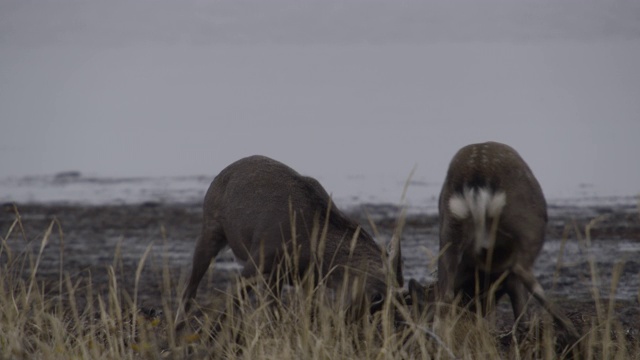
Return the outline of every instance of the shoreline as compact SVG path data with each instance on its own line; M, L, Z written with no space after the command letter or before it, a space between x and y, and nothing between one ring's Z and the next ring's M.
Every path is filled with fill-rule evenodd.
M140 306L160 309L166 303L175 308L180 287L185 281L189 270L193 248L201 226L202 209L198 203L168 204L148 202L131 205L16 204L21 222L17 225L14 204L0 204L0 231L4 251L0 253L0 261L16 261L22 257L22 265L11 267L17 277L29 278L30 273L25 270L24 260L32 261L38 256L43 240L47 236L36 278L40 282L45 283L51 296L56 296L59 280L68 274L73 283L93 286L96 293L105 293L108 289L110 271L117 276L119 286L130 295L135 287L134 276L147 249L149 254L141 268L138 296ZM601 205L593 207L551 207L545 245L535 264L534 271L545 290L579 326L589 326L589 319L597 314L596 308L615 298L614 312L628 333L640 338L640 280L637 275L640 269L640 212L629 205ZM438 249L438 216L433 214L410 214L405 217L402 238L405 284L411 277L424 284L435 280L435 259ZM345 211L383 244L390 239L398 223L399 206L366 204ZM228 250L219 256L201 284L197 298L200 303L210 303L216 292L225 290L238 274L239 267ZM502 300L498 308L498 327L505 330L510 326L508 301ZM615 271L619 271L618 287L615 294L609 294L615 278ZM597 285L591 272L593 267L598 268ZM59 274L61 258L63 274ZM370 226L375 223L375 232Z

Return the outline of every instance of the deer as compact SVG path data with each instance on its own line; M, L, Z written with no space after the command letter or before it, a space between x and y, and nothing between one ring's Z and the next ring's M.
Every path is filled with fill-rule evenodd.
M497 301L505 294L509 297L515 319L526 328L530 320L526 307L530 293L567 332L574 339L580 338L572 322L548 300L541 285L532 272L533 265L543 246L547 222L547 206L541 187L528 165L512 147L498 142L486 142L466 146L460 149L451 160L439 198L440 256L438 260L438 275L435 297L440 302L450 304L457 300L474 307L470 299L480 299L484 316L491 310L492 301ZM489 291L490 287L495 291L493 300Z
M177 328L181 328L180 315L188 313L196 295L199 284L214 258L228 245L238 261L243 264L240 276L246 279L262 277L277 297L283 283L289 283L313 272L313 279L324 279L328 288L337 292L344 287L353 292L352 287L359 283L361 296L370 307L371 312L380 309L390 289L402 288L403 284L400 240L392 241L388 250L377 243L371 235L337 208L332 202L331 197L316 179L301 175L285 164L264 156L256 155L238 160L226 167L214 178L205 195L203 206L203 222L200 235L196 242L192 262L191 272L182 296L181 306L176 317ZM284 268L285 277L279 274L287 256L291 256L294 251L296 262ZM343 305L350 307L356 306L355 298L349 297ZM314 228L322 230L322 239L318 240L313 234Z

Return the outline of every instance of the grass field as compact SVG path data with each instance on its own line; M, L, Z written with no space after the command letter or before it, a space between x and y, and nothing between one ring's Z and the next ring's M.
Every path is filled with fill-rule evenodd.
M328 291L322 286L302 289L302 285L291 287L276 301L272 303L259 281L247 285L242 279L211 296L211 301L195 311L186 329L178 333L173 330L179 288L169 266L155 267L162 307L142 307L143 271L151 271L146 265L151 246L143 252L135 269L120 271L122 252L116 251L102 284L92 281L91 273L71 274L66 270L63 241L50 241L64 238L64 227L55 219L39 232L37 252L15 251L6 239L20 237L26 242L34 229L26 228L17 211L1 237L0 262L0 359L140 359L171 358L358 359L390 359L509 358L520 359L569 357L579 350L581 359L640 359L640 336L624 327L616 313L615 297L592 290L593 311L568 311L583 337L567 351L545 313L530 327L527 336L516 336L515 332L499 327L492 321L454 306L432 304L430 308L438 314L433 322L413 306L406 305L401 301L387 301L382 311L347 322L347 311L322 300ZM59 243L59 264L55 276L39 277L43 253ZM622 274L622 264L605 270L612 272L611 294L615 293L617 281ZM593 281L597 282L598 272L595 259L590 258ZM246 287L257 287L251 296L240 296ZM590 235L589 229L585 229L586 241Z

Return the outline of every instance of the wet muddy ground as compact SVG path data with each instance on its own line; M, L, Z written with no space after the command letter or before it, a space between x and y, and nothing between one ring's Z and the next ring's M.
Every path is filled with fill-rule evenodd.
M201 205L147 203L139 205L88 206L74 205L17 205L22 227L15 223L16 213L13 204L0 205L0 234L3 240L0 262L10 261L10 268L16 276L29 277L32 266L27 261L35 261L43 240L47 239L37 271L37 279L46 284L56 284L60 276L61 258L63 271L81 289L90 281L94 291L106 291L108 284L108 271L112 267L121 288L133 293L136 271L146 250L151 246L140 275L138 297L140 305L153 308L162 308L163 302L175 308L177 284L183 284L188 273L194 244L201 225ZM615 312L628 336L637 340L640 336L640 216L636 207L609 205L600 207L550 207L550 218L546 244L535 265L535 273L550 297L560 304L571 317L587 324L589 317L595 314L595 299L616 298ZM407 217L402 234L402 245L405 279L413 278L423 283L435 280L438 234L437 215L414 214ZM376 226L378 241L387 242L397 224L398 208L382 205L362 205L349 213L370 230L370 220ZM214 289L225 289L239 271L233 257L229 250L217 259L214 270L209 271L199 290L198 299L204 303ZM503 301L500 308L502 314L508 314L508 302ZM51 295L55 294L57 286L50 286ZM53 223L52 232L47 237L47 230ZM618 284L612 292L612 283ZM163 287L172 290L162 292Z

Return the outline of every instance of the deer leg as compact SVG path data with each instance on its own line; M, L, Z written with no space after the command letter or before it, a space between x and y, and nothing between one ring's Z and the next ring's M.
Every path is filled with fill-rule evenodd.
M450 247L455 246L451 240L449 240L443 251L440 255L438 262L438 272L437 301L453 304L456 293L463 286L464 274L458 274L458 270L461 265L462 257L462 252L454 250ZM442 237L446 239L456 239L457 233L452 231L446 227L444 227Z
M576 341L581 337L569 318L551 302L547 299L540 284L531 272L522 268L520 265L516 264L513 269L514 274L518 276L522 281L524 285L533 295L543 307L547 311L551 314L555 321L563 327L572 341Z
M527 289L520 278L512 273L507 276L504 285L510 300L514 315L514 320L517 325L518 332L524 334L529 327L530 323L530 317L526 306L529 296Z
M243 313L243 302L248 299L254 291L258 277L257 267L250 262L248 262L243 269L241 273L242 280L234 285L237 287L230 293L230 305L223 311L218 314L215 324L211 329L209 335L212 339L216 338L226 328L224 323L230 319L240 319Z
M287 269L280 269L280 265L284 265L284 262L278 261L278 255L274 252L265 252L261 249L254 249L251 253L249 260L245 265L240 275L245 279L252 280L249 285L246 286L243 293L250 294L253 287L261 283L266 285L268 293L268 301L271 302L277 298L284 282L284 278L287 274L282 272Z
M222 227L217 223L212 226L203 226L201 234L196 243L195 249L192 262L192 270L182 298L184 312L187 313L191 306L191 302L196 296L198 286L209 267L210 263L227 244L226 238L223 231Z

